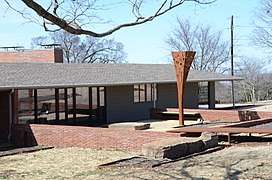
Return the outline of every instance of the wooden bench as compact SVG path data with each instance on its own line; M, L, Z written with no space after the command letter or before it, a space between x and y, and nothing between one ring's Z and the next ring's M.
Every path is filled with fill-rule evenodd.
M163 115L164 119L178 119L179 112L175 111L171 112L172 111L165 111L160 113ZM196 120L199 118L201 118L201 117L200 113L196 112L184 112L184 115L185 119Z
M222 128L218 127L183 127L185 128L181 128L174 130L170 130L166 132L177 133L200 133L204 132L219 133L227 133L228 135L228 141L230 144L231 140L231 134L247 133L252 134L250 133L265 134L272 134L272 128L256 128L230 127L226 127Z

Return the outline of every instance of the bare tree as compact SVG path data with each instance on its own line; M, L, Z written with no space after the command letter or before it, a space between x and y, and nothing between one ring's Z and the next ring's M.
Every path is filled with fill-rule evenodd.
M269 98L271 97L271 92L272 88L271 87L272 82L270 76L271 78L271 73L267 72L265 68L264 68L265 63L259 59L255 58L248 58L244 57L240 62L241 63L237 64L238 70L236 74L241 76L244 77L244 81L241 82L241 89L243 89L244 94L246 102L247 101L251 101L254 103L257 101L270 99Z
M43 20L43 26L46 31L50 31L52 30L50 25L56 25L58 28L63 29L73 34L83 34L88 35L94 37L104 37L113 33L123 28L128 27L139 25L153 20L158 17L163 15L168 12L180 6L186 2L193 2L199 4L211 4L217 0L174 0L152 1L154 9L152 14L144 14L144 5L150 3L150 2L143 0L126 0L115 2L117 1L112 2L108 1L104 5L105 2L97 0L51 0L47 2L43 2L35 0L21 0L24 4L38 14ZM99 10L105 10L110 11L114 7L119 5L123 5L125 7L122 9L131 11L134 17L134 19L127 23L121 23L101 33L95 31L93 26L95 22L103 20L99 15ZM26 14L25 12L13 8L12 1L10 0L5 0L6 3L12 8L23 15L25 18ZM109 22L109 20L106 20L102 22Z
M171 50L178 50L176 51L186 50L190 51L193 50L197 52L195 59L192 64L192 69L204 71L217 72L222 73L227 70L224 66L229 60L229 46L228 42L223 40L221 32L213 32L211 26L201 24L197 25L193 25L189 20L182 20L179 18L177 18L177 24L172 31L168 36L167 40L165 41L168 46Z
M32 48L45 44L52 43L56 44L60 44L64 52L64 58L65 62L70 63L125 63L126 53L124 52L124 48L123 43L117 42L113 39L106 39L96 38L88 36L83 39L76 35L71 34L63 30L49 34L51 36L40 36L32 39Z
M256 15L257 21L254 22L256 28L253 32L253 37L252 35L253 42L254 44L263 48L265 48L271 52L272 52L272 0L260 0L260 6L256 11Z

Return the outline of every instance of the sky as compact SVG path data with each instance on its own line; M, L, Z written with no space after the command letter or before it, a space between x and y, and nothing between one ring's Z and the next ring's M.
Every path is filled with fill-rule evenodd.
M167 36L173 28L176 21L176 17L187 19L189 18L194 24L202 23L208 24L212 26L213 30L218 31L222 31L225 40L230 40L230 17L234 15L234 43L235 57L237 62L241 56L260 56L261 53L254 48L249 40L249 37L252 31L252 18L254 18L254 10L259 6L259 0L220 0L210 5L200 6L188 1L176 9L167 13L163 16L158 18L151 22L137 26L121 29L108 37L112 38L124 44L127 55L127 61L130 63L149 63L153 64L164 63L169 63L170 61L169 57L170 53L165 42ZM42 27L34 23L29 23L19 14L9 9L7 11L7 6L3 0L0 4L0 21L1 25L0 34L0 46L23 46L26 48L30 48L31 38L34 37L47 35L47 34ZM126 14L130 11L125 11L116 8L114 12L105 12L105 16L111 16L114 18L120 20L108 25L109 27L115 23L118 24L119 21L125 21L131 17ZM150 12L153 6L146 7L146 13ZM15 5L20 8L24 6L21 2ZM102 31L105 29L101 28L96 31Z

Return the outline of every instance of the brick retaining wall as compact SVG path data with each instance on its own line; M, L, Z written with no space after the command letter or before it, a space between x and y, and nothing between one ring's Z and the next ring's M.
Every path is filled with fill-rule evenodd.
M209 121L219 121L230 122L245 121L257 119L266 118L271 118L272 116L272 112L267 112L251 111L247 111L227 110L214 110L194 109L186 109L183 111L188 112L198 112L204 120ZM178 112L178 108L171 108L161 109L158 108L154 109L150 109L150 118L153 119L163 119L162 114L160 114L160 112L165 111L174 112Z
M32 124L30 125L13 125L13 142L17 144L23 145L25 143L29 145L46 145L58 147L78 147L100 149L110 149L130 151L136 152L140 152L143 144L148 143L154 141L175 137L179 137L178 134L162 132L155 132L138 130L116 129L88 127L71 126L53 125L48 125Z

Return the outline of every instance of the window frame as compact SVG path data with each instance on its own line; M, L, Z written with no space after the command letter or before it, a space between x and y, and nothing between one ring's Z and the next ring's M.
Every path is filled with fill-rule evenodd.
M151 83L147 83L149 84L137 84L133 85L133 102L135 103L152 102L157 101L158 97L158 91L157 84ZM154 90L155 87L155 92Z

